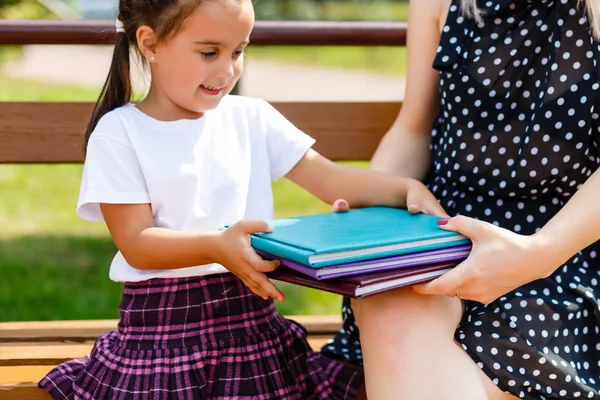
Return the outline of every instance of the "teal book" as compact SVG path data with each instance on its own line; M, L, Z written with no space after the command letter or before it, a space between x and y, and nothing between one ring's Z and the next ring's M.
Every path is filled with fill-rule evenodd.
M353 209L344 213L330 213L302 216L294 218L276 219L268 222L274 227L273 232L251 234L251 247L266 253L297 262L306 266L317 268L345 263L354 262L448 248L471 243L469 239L457 233L441 229L435 222L440 218L423 214L412 214L402 209L383 207Z

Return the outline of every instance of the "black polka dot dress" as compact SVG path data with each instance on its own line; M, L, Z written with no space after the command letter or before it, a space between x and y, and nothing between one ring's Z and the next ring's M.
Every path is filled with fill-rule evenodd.
M490 222L521 234L533 234L553 217L600 164L599 144L600 136L600 45L593 38L587 14L576 0L503 0L477 1L484 14L483 23L462 16L458 0L453 0L434 65L440 73L441 110L433 131L431 169L426 183L451 216L461 214ZM598 302L600 273L600 246L596 243L575 256L548 278L535 281L509 293L488 305L468 301L455 336L479 367L502 389L524 399L600 399L600 311ZM362 359L358 332L348 298L343 301L344 326L335 339L323 348L322 352L360 364Z

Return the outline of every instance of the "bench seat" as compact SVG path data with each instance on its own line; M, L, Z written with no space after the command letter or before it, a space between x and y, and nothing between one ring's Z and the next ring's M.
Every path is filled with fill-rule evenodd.
M0 400L33 400L50 399L44 391L37 388L37 382L55 366L62 362L89 354L96 338L100 335L117 329L117 320L78 320L76 321L17 322L0 323ZM314 350L320 349L339 329L341 325L341 318L337 316L288 316L304 326L308 332L309 343Z

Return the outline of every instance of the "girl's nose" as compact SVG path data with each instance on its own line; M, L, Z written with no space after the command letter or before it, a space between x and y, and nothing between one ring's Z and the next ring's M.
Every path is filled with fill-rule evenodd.
M218 77L227 79L232 78L235 74L235 61L233 60L227 60L229 61L225 61L219 66L218 73Z

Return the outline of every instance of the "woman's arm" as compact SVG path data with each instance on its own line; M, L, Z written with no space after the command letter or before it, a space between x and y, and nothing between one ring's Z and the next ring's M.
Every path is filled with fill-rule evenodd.
M372 159L370 169L410 177L420 180L424 179L430 166L430 149L432 125L439 108L439 73L432 66L440 39L440 19L445 17L446 1L434 0L410 1L409 16L409 27L407 35L407 70L406 89L402 107L396 120L379 145Z
M542 271L542 276L550 274L575 254L600 239L600 200L598 196L600 192L600 170L596 170L565 205L534 237L539 243L544 253L551 255L553 262L548 265L549 271Z
M461 233L473 240L473 249L468 259L451 271L430 283L416 287L415 290L423 294L458 294L461 298L478 301L486 304L515 289L532 281L550 276L570 258L579 251L600 239L600 203L597 198L600 188L600 171L596 171L557 214L538 232L529 236L518 234L491 224L463 216L451 218L443 228Z

